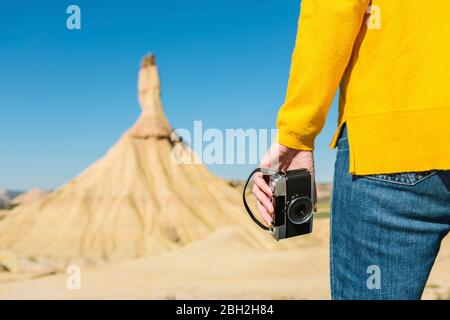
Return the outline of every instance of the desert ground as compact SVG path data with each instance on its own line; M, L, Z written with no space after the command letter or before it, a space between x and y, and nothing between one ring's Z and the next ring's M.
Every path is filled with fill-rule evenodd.
M314 234L299 241L297 249L284 251L265 251L248 245L247 227L229 227L218 231L206 239L192 243L185 247L154 258L140 259L81 269L81 286L79 290L70 290L67 286L69 275L64 273L51 275L9 275L4 273L0 280L0 299L329 299L328 248L328 233L329 219L323 218L317 220ZM441 251L431 275L424 294L423 299L450 299L450 238L446 237Z

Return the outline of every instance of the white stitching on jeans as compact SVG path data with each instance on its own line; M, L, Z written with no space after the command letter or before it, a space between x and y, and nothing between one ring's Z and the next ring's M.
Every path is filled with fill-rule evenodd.
M433 172L433 173L426 175L420 179L412 183L408 183L391 180L385 179L380 178L366 175L361 176L361 177L373 180L389 183L401 185L412 186L416 185L425 179L437 173L438 171Z

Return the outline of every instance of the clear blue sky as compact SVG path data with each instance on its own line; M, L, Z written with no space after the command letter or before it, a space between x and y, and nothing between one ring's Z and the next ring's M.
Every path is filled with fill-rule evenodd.
M141 57L150 51L157 54L162 80L165 111L173 127L192 129L194 120L202 120L204 128L274 128L277 112L284 99L299 15L300 0L243 0L101 1L97 0L57 1L0 1L0 131L2 150L0 154L0 188L28 189L33 187L55 188L68 181L105 153L134 122L139 113L136 92L137 73ZM318 181L332 181L335 153L327 147L336 125L337 108L334 102L326 127L317 141L316 161ZM70 31L66 28L66 9L72 3L81 7L82 30ZM244 178L251 167L224 165L210 168L217 174L227 178Z

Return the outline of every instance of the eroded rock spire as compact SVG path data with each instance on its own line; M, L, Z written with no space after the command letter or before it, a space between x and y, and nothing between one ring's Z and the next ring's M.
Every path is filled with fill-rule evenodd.
M129 135L136 138L148 138L152 137L161 138L169 138L172 132L172 130L163 110L160 94L161 90L158 68L156 62L156 58L154 54L148 54L142 61L139 73L138 86L138 97L142 112L136 123L128 132Z

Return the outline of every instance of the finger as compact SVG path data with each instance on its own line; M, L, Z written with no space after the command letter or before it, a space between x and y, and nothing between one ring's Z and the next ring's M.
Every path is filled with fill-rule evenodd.
M261 191L257 185L254 185L253 189L253 193L256 198L265 208L268 212L269 214L274 212L274 209L272 203L269 198L265 195L265 193Z
M271 226L272 224L273 219L271 215L270 215L262 204L258 201L257 202L257 206L259 211L262 218L265 222L267 226Z
M265 174L264 176L262 172L257 172L254 176L254 180L257 179L262 179L265 183L266 184L268 185L268 179L267 181L265 177L267 177Z
M255 197L265 208L268 212L269 214L273 212L274 210L272 203L269 198L265 195L265 193L261 191L257 185L254 185L252 192Z
M268 184L266 182L262 177L256 177L254 178L254 182L259 188L259 189L265 193L267 197L271 198L272 196L272 191Z

